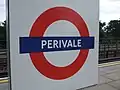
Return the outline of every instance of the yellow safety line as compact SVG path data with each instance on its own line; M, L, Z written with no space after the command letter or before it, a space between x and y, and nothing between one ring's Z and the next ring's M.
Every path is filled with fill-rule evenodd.
M8 83L8 82L7 78L6 80L0 80L0 84L3 83Z
M107 67L116 65L120 65L120 61L117 61L113 62L105 63L99 64L98 68L99 66L100 68L103 67ZM8 79L2 79L4 80L0 80L0 84L3 83L8 83Z
M116 65L120 65L120 61L114 61L116 62L111 62L107 63L99 64L99 67L107 67Z

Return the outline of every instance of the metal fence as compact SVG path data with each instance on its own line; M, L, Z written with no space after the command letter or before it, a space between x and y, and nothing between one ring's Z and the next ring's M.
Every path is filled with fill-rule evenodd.
M0 48L0 79L2 77L6 77L8 75L7 64L7 56L6 49L2 48L1 50Z
M112 61L120 60L120 39L114 39L108 38L110 39L107 38L103 38L105 39L100 39L99 44L99 63L102 63ZM7 56L6 53L7 55L6 51L7 53L6 45L6 41L0 41L0 77L8 76L7 75L7 70L8 72L7 67Z
M0 77L4 77L7 76L7 71L8 73L7 66L7 52L6 45L6 41L2 40L0 40Z
M103 38L105 39L100 39L99 44L99 62L107 62L105 61L109 62L107 61L113 61L120 60L120 39L115 39L107 38Z

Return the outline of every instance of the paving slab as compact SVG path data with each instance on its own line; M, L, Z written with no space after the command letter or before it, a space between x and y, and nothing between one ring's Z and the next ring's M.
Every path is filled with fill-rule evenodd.
M115 70L120 70L120 65L116 65L112 66L99 68L100 73L102 71L107 73L107 72Z
M99 74L97 75L105 75L107 73L102 71L97 73Z
M0 90L8 90L8 83L2 83L4 84L0 84Z
M120 70L116 69L112 70L109 70L104 73L105 74L109 74L113 73L120 72Z
M118 88L116 89L120 90L120 80L116 80L118 81L114 81L107 84L111 85L113 87Z
M106 78L113 80L119 80L120 78L120 71L118 72L116 72L104 75Z
M99 80L98 84L103 84L107 83L112 82L112 80L104 77L105 76L99 76Z
M101 84L103 85L99 85L95 86L82 89L78 89L81 90L118 90L116 89L111 86L107 84Z

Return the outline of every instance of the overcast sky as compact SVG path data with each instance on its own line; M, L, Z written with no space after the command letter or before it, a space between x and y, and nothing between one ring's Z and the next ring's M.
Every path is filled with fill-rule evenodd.
M5 8L5 0L0 0L0 21L4 21L6 17L5 11L6 13Z
M110 20L119 19L120 17L120 0L100 0L100 20L105 22L109 22ZM5 0L0 0L0 21L4 21L6 19L5 10Z
M100 20L107 22L109 22L111 20L120 19L120 0L100 0Z

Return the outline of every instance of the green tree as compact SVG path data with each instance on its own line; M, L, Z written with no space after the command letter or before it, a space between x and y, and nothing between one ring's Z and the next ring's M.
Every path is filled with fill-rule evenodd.
M6 21L4 21L0 26L0 48L4 48L5 50L6 46Z
M111 20L108 24L106 28L107 34L109 37L119 38L120 36L120 20Z
M0 29L0 40L6 40L6 21L5 21L1 24Z
M106 37L105 29L106 23L104 22L99 21L99 37L102 38Z

